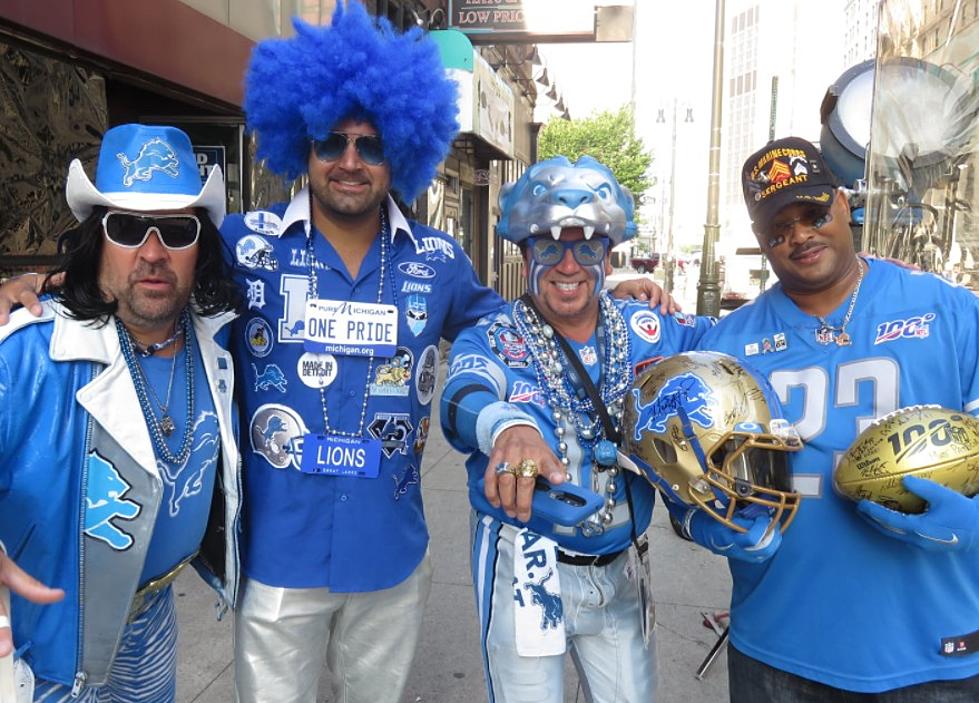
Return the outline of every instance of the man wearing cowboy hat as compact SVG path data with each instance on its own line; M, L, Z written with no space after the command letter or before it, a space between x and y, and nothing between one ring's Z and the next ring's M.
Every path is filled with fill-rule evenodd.
M18 651L16 674L37 699L172 701L175 693L176 627L170 583L188 562L209 571L209 580L231 604L237 592L238 456L232 419L232 358L217 342L237 303L237 293L225 272L217 229L226 214L221 170L213 169L203 187L188 137L176 128L123 124L103 136L94 185L76 159L69 168L66 199L80 225L61 237L63 285L44 304L39 318L21 309L0 332L0 536L7 554L0 553L0 581L15 589L9 628L0 628L0 651L7 652L11 638ZM64 593L29 582L23 571Z
M445 436L455 448L470 454L467 465L473 515L472 562L489 700L563 701L563 655L569 648L591 699L606 701L652 701L655 689L655 660L645 581L645 533L651 517L653 491L648 483L623 474L616 461L624 398L637 369L663 356L690 349L712 321L683 314L664 316L640 302L614 301L603 289L611 247L636 236L633 197L605 166L587 156L572 164L562 156L532 165L517 182L501 189L499 235L522 248L529 292L503 313L487 317L459 335L453 346L440 415ZM556 494L534 489L538 474L562 486L557 503L535 499ZM574 517L563 506L590 493L600 495Z

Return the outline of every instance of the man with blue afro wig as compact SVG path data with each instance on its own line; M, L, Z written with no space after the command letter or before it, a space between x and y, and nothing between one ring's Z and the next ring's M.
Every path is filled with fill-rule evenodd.
M223 231L239 284L248 296L247 311L238 319L235 337L242 433L247 525L241 545L245 583L236 621L236 686L240 702L314 702L324 661L328 667L333 700L369 703L400 701L416 645L432 572L419 482L439 354L437 344L504 305L498 295L479 283L466 254L449 235L404 218L391 193L409 203L425 191L457 132L455 85L445 72L435 43L419 28L400 35L385 19L373 19L358 2L340 3L326 28L295 21L296 36L265 40L256 45L245 81L247 126L258 135L259 154L273 171L289 179L305 174L309 183L290 202L227 218Z
M245 106L248 128L258 134L258 154L272 171L291 180L306 172L311 140L325 139L342 120L351 118L370 123L382 137L392 187L407 203L416 199L435 177L438 164L444 160L458 131L455 83L444 71L437 47L418 27L399 35L383 17L378 26L359 3L338 3L331 27L314 27L296 18L293 22L297 34L289 39L267 39L256 46L245 78Z

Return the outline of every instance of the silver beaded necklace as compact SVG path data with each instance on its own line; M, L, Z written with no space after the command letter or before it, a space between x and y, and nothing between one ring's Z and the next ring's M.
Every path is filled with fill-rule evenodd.
M820 323L816 331L816 338L819 343L826 345L835 342L837 346L848 346L853 342L850 336L845 330L852 317L864 277L864 266L857 256L858 274L857 282L851 295L847 310L839 326L830 325L826 318L822 316L816 316Z
M193 411L195 399L195 377L194 338L189 315L185 309L178 324L182 326L184 339L186 386L186 423L179 451L175 454L168 446L166 440L175 429L173 422L164 409L164 421L160 420L152 406L147 391L149 384L137 358L133 342L125 326L119 318L115 317L115 322L121 350L128 367L147 426L158 458L175 467L183 466L191 452L193 435ZM170 431L167 432L163 422L169 418Z
M362 438L363 434L369 396L370 384L374 368L374 351L370 351L357 431L353 432L346 431L331 427L325 389L320 386L319 393L324 423L324 434L352 438ZM380 208L381 231L379 273L379 280L376 304L383 303L384 283L388 270L388 240L389 226L385 208L382 204ZM318 298L318 289L317 262L314 249L314 236L312 232L307 237L306 247L309 261L308 288L308 299L314 299ZM309 218L312 225L312 211Z
M579 397L568 375L564 355L555 340L553 328L519 299L513 307L515 325L525 340L535 361L535 372L551 412L559 458L565 469L567 480L575 480L570 471L569 447L566 434L565 423L575 432L580 447L591 447L593 457L596 443L604 441L602 423L589 397ZM605 330L598 344L601 364L600 392L616 430L620 430L623 411L623 397L631 383L630 354L630 340L625 319L605 292L599 298L599 311ZM613 521L620 469L615 464L606 468L595 464L595 471L606 474L604 506L597 514L580 525L583 534L589 536L603 533Z

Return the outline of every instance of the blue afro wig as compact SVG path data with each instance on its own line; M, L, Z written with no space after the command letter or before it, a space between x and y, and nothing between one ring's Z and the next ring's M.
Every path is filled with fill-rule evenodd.
M445 73L436 45L419 27L399 34L384 17L375 22L360 3L338 2L330 27L316 27L294 18L295 37L263 40L256 45L245 78L245 110L248 128L258 134L258 154L273 172L292 180L307 171L310 140L323 138L341 121L351 118L370 122L381 135L391 175L392 189L409 203L418 197L435 177L438 164L446 157L458 129L455 82Z

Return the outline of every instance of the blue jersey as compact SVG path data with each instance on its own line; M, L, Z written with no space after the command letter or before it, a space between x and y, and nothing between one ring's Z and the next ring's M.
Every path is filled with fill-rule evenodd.
M172 454L179 455L187 422L193 423L193 435L190 454L181 465L173 465L158 455L156 460L163 487L163 492L140 581L144 583L167 572L199 549L212 505L212 497L220 446L220 432L213 401L207 391L203 360L195 350L194 407L192 416L188 418L185 404L187 377L183 372L187 350L184 346L175 359L155 356L140 360L149 385L155 389L150 402L166 397L173 364L178 365L180 373L174 373L167 414L172 418L177 429L165 440Z
M481 316L504 305L498 295L479 284L466 254L449 235L404 219L390 198L386 206L391 229L385 266L380 266L381 237L376 238L353 279L330 243L309 225L309 197L305 189L287 206L284 202L265 211L229 216L221 227L235 277L246 297L243 313L236 321L233 340L243 425L242 448L245 480L245 525L244 565L247 575L265 584L290 588L327 587L336 592L364 592L393 587L410 575L424 556L428 543L419 480L439 357L437 346L441 337L450 339ZM372 366L367 356L307 354L304 345L305 304L315 277L318 299L375 303L382 289L382 303L398 307L396 351L389 357L375 359ZM329 429L357 434L380 443L380 470L376 479L301 473L303 436L325 431L328 417ZM307 226L312 249L307 249Z
M928 403L976 413L979 403L979 365L977 361L979 302L971 292L929 274L913 273L886 262L871 259L849 325L850 347L817 342L818 319L801 311L778 285L728 317L702 339L701 348L726 352L743 358L768 377L805 443L802 451L790 456L795 486L805 497L774 558L760 565L729 561L733 578L730 640L739 650L774 667L842 689L872 693L939 679L959 679L979 674L979 654L943 656L941 640L979 631L979 554L927 552L881 534L857 515L854 503L833 492L832 471L840 456L874 419L900 407ZM849 304L849 298L826 319L838 327Z
M447 405L473 391L487 390L496 395L494 400L506 401L527 413L557 454L556 422L548 405L547 392L540 384L536 358L509 315L500 314L480 321L479 325L460 334L452 349L449 375L443 392L441 417L447 438L456 449L470 453L467 463L470 502L476 510L504 522L522 527L522 523L489 504L477 483L486 470L488 457L463 438L473 436L477 417L465 408L449 413ZM609 526L602 534L587 534L579 527L562 527L532 515L528 527L535 532L552 538L564 549L585 554L606 554L621 551L629 546L633 528L639 535L645 531L650 521L654 496L653 487L645 480L629 475L635 525L630 515L624 480L619 480L613 494L615 505ZM628 335L630 380L635 370L666 356L692 349L713 320L680 314L664 318L646 303L614 301L615 309L623 316ZM563 419L564 439L568 443L569 472L573 483L605 496L608 490L609 473L595 471L591 443L579 441L573 428ZM591 339L581 344L569 342L593 380L598 380L602 355L601 342L593 334ZM628 389L628 383L612 402L624 396Z

